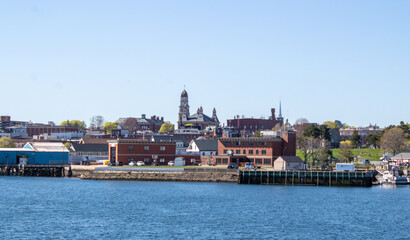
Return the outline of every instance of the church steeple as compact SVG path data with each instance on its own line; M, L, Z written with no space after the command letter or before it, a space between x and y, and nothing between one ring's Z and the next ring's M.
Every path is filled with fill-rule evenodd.
M188 95L187 91L184 89L181 94L179 110L178 119L178 127L180 127L183 125L182 122L183 120L187 121L185 120L190 116L189 112L189 108Z

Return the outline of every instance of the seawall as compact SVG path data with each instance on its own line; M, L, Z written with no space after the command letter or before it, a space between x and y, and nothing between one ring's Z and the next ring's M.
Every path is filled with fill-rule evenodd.
M238 175L237 171L217 169L195 169L173 168L120 168L85 166L77 166L71 168L71 177L92 180L116 180L139 181L163 181L186 182L213 182L236 183L238 182ZM66 168L67 176L70 176L68 172L70 169Z

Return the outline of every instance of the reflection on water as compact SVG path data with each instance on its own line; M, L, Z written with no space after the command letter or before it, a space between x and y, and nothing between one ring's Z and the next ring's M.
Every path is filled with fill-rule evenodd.
M408 202L410 198L410 187L385 185L368 188L246 185L215 183L140 182L112 181L89 181L76 179L54 178L0 177L0 186L2 186L2 196L0 200L0 235L2 239L233 239L261 239L265 238L288 239L403 239L410 238L408 228Z

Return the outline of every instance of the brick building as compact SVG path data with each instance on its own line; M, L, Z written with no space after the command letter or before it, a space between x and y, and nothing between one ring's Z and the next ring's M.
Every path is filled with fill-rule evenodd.
M234 117L234 119L228 119L227 122L227 126L233 128L239 129L239 132L240 130L242 136L252 136L255 131L268 129L268 130L272 129L278 124L282 125L283 123L283 119L280 112L279 118L275 116L275 108L271 108L271 115L268 119L262 118L243 118L245 117L240 118L239 116Z
M203 158L202 164L207 164L226 165L230 163L236 163L243 167L246 162L252 162L256 165L273 166L273 162L280 156L296 156L296 133L292 131L288 132L283 132L282 137L262 138L222 138L218 140L218 154L207 158Z
M151 118L146 118L146 114L142 114L141 118L127 117L129 118L120 118L116 121L121 128L121 129L128 130L128 134L133 135L137 135L139 131L140 132L146 132L150 131L156 133L160 130L161 127L164 122L164 118L163 117L151 116Z
M146 140L134 139L119 139L115 140L108 140L108 152L109 158L112 163L117 163L123 165L128 165L132 161L143 161L147 165L151 165L155 160L160 165L167 165L169 161L175 161L176 151L176 143L172 141L160 142L155 142Z

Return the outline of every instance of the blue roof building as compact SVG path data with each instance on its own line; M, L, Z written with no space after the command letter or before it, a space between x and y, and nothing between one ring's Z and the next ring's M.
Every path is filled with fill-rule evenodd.
M61 143L37 142L28 143L22 148L0 148L0 164L18 164L22 163L33 164L54 164L58 165L63 164L68 164L69 150Z

